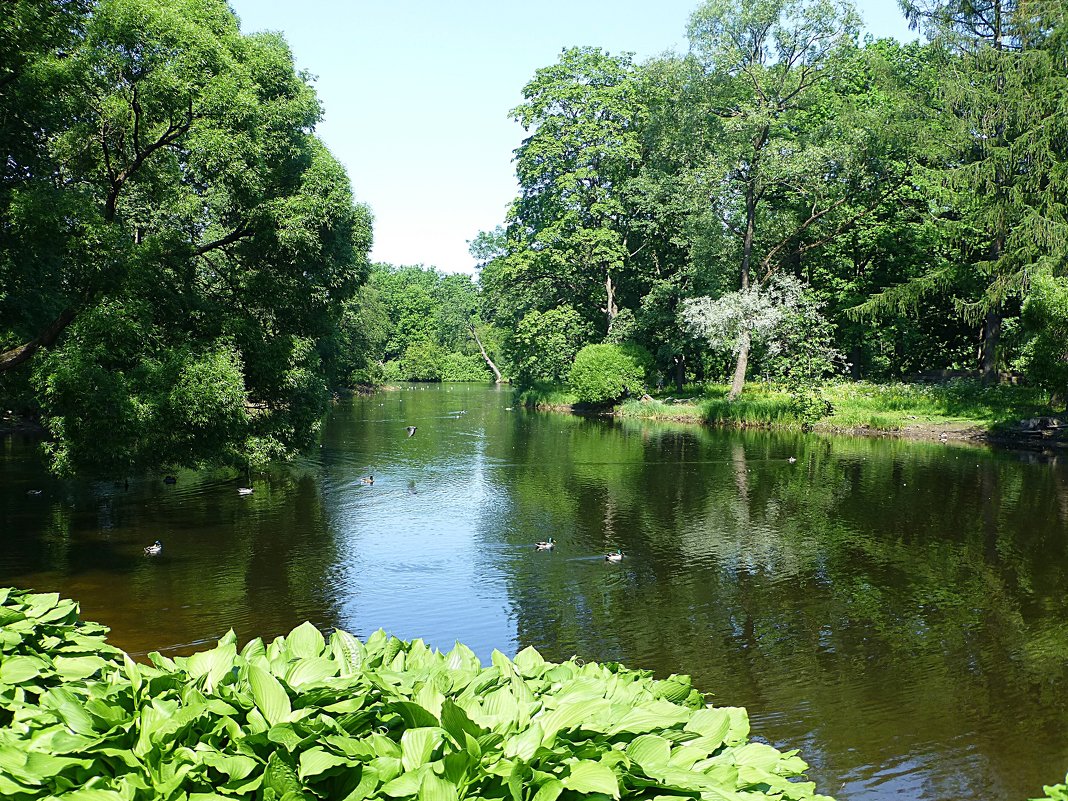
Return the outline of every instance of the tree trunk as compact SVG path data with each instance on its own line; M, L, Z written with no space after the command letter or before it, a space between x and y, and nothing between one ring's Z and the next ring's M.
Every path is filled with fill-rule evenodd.
M77 312L72 308L66 308L51 325L35 338L27 343L8 350L0 354L0 373L9 370L27 361L42 347L50 347L70 323L75 319Z
M727 397L727 401L733 401L743 392L750 348L750 336L748 331L744 331L740 338L741 340L734 373L730 390Z
M480 351L482 356L496 377L495 383L499 385L504 382L503 376L498 368L488 354L477 334L474 326L469 325L468 329L475 341Z
M751 181L747 187L746 194L746 226L743 241L743 248L741 268L741 290L746 291L750 285L750 269L755 228L755 220L757 200L755 183ZM728 401L733 401L740 395L744 388L745 379L751 342L749 331L745 329L741 334L735 368L730 391L727 397Z
M981 378L984 383L995 383L997 379L997 349L999 344L1002 326L1002 314L994 309L987 313L984 321L981 338L979 357Z
M685 383L685 356L681 354L674 357L675 367L675 382L677 392L681 393L684 391Z
M605 310L606 310L608 321L607 329L610 334L612 324L615 318L618 314L618 308L615 302L615 290L610 273L606 273L606 283L605 281L607 301Z

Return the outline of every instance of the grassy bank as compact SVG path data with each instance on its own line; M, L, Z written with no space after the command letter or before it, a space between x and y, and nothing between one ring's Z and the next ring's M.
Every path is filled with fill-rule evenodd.
M815 430L922 436L998 435L1012 431L1021 419L1052 415L1045 394L1036 389L1017 386L985 386L978 381L960 380L942 384L871 384L863 382L837 382L826 386L824 393L833 406L833 413L816 424ZM658 393L654 400L626 400L611 412L624 417L673 420L740 428L751 427L801 430L802 422L792 408L790 395L770 385L750 382L738 400L727 402L727 385L692 386L682 393ZM560 388L541 386L521 392L517 401L528 407L583 410L575 406L576 396Z

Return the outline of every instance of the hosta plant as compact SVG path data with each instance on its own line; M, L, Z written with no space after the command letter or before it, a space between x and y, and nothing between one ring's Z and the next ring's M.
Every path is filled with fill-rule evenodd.
M61 798L76 801L208 801L239 798L286 801L387 799L541 801L629 799L737 801L822 799L811 782L796 781L807 766L798 756L749 739L749 723L744 709L710 706L684 675L663 680L610 663L547 662L530 647L511 660L496 651L486 667L462 644L445 654L377 632L364 643L341 630L325 637L307 622L269 645L256 638L239 650L232 631L212 650L172 659L153 653L143 665L106 643L104 627L79 621L76 603L53 595L0 589L0 797L14 801Z

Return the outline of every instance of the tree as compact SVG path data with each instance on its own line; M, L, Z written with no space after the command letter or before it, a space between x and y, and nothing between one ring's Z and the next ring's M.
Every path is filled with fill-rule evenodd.
M849 151L836 146L840 128L816 124L805 115L818 97L821 82L834 73L852 47L859 21L850 4L819 0L711 0L695 12L690 25L691 46L698 54L709 85L708 117L713 139L705 180L723 225L737 238L739 246L739 286L744 293L752 283L763 282L778 269L784 257L808 246L797 243L802 234L842 206L850 195L841 191L850 181ZM737 347L736 363L729 398L734 399L743 389L751 346L743 329ZM791 215L800 208L808 210L797 218ZM839 225L829 235L840 233Z
M288 46L276 35L243 36L224 0L102 0L70 30L64 46L23 53L28 67L9 73L3 97L35 132L33 150L18 144L9 151L0 202L0 348L0 375L9 389L32 374L32 400L52 435L55 468L119 471L150 464L192 465L220 461L242 464L291 453L311 443L327 399L325 368L318 347L333 335L344 304L365 278L371 215L354 204L346 173L312 133L321 109L306 79L295 72ZM205 396L236 410L221 428L203 414ZM108 430L112 447L98 448L93 440ZM179 436L166 433L183 424L192 426Z
M1058 178L1065 155L1068 130L1063 109L1067 93L1063 31L1068 18L1063 4L1032 0L901 0L901 5L913 26L924 25L934 45L943 53L941 95L947 116L956 123L950 154L943 168L943 181L954 190L962 215L947 216L947 224L964 231L958 264L941 275L927 277L928 284L952 279L962 270L975 270L985 284L978 300L960 305L969 318L983 320L978 367L987 381L996 377L998 350L1007 303L1025 296L1032 266L1062 262L1068 239L1064 181Z
M526 102L511 112L530 134L516 151L516 171L522 191L511 209L509 231L516 249L525 250L524 258L512 262L519 272L547 278L561 301L573 303L591 324L602 314L606 332L619 312L621 275L636 247L628 238L623 187L640 163L640 130L641 116L636 69L629 54L614 57L597 48L574 48L563 51L557 64L539 70L522 91Z

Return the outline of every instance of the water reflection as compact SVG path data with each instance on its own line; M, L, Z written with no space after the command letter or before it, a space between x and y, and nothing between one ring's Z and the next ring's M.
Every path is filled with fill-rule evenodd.
M339 625L364 636L379 626L447 648L458 638L482 654L534 644L551 659L580 655L666 672L687 672L722 703L748 706L756 735L782 746L801 748L821 788L843 799L1026 798L1068 768L1068 674L1068 480L1063 466L1029 457L923 443L705 431L696 428L509 411L509 394L480 388L411 388L338 405L324 428L322 446L312 458L257 479L255 495L240 497L230 476L180 474L174 487L149 477L124 486L50 481L26 441L7 438L0 464L0 582L61 591L81 600L86 615L112 626L116 643L134 651L204 642L233 626L242 638L275 635L308 618L324 629ZM144 559L141 548L158 537L166 547L159 559ZM620 546L627 555L620 564L607 564L602 555ZM555 551L535 552L532 543L553 536Z

